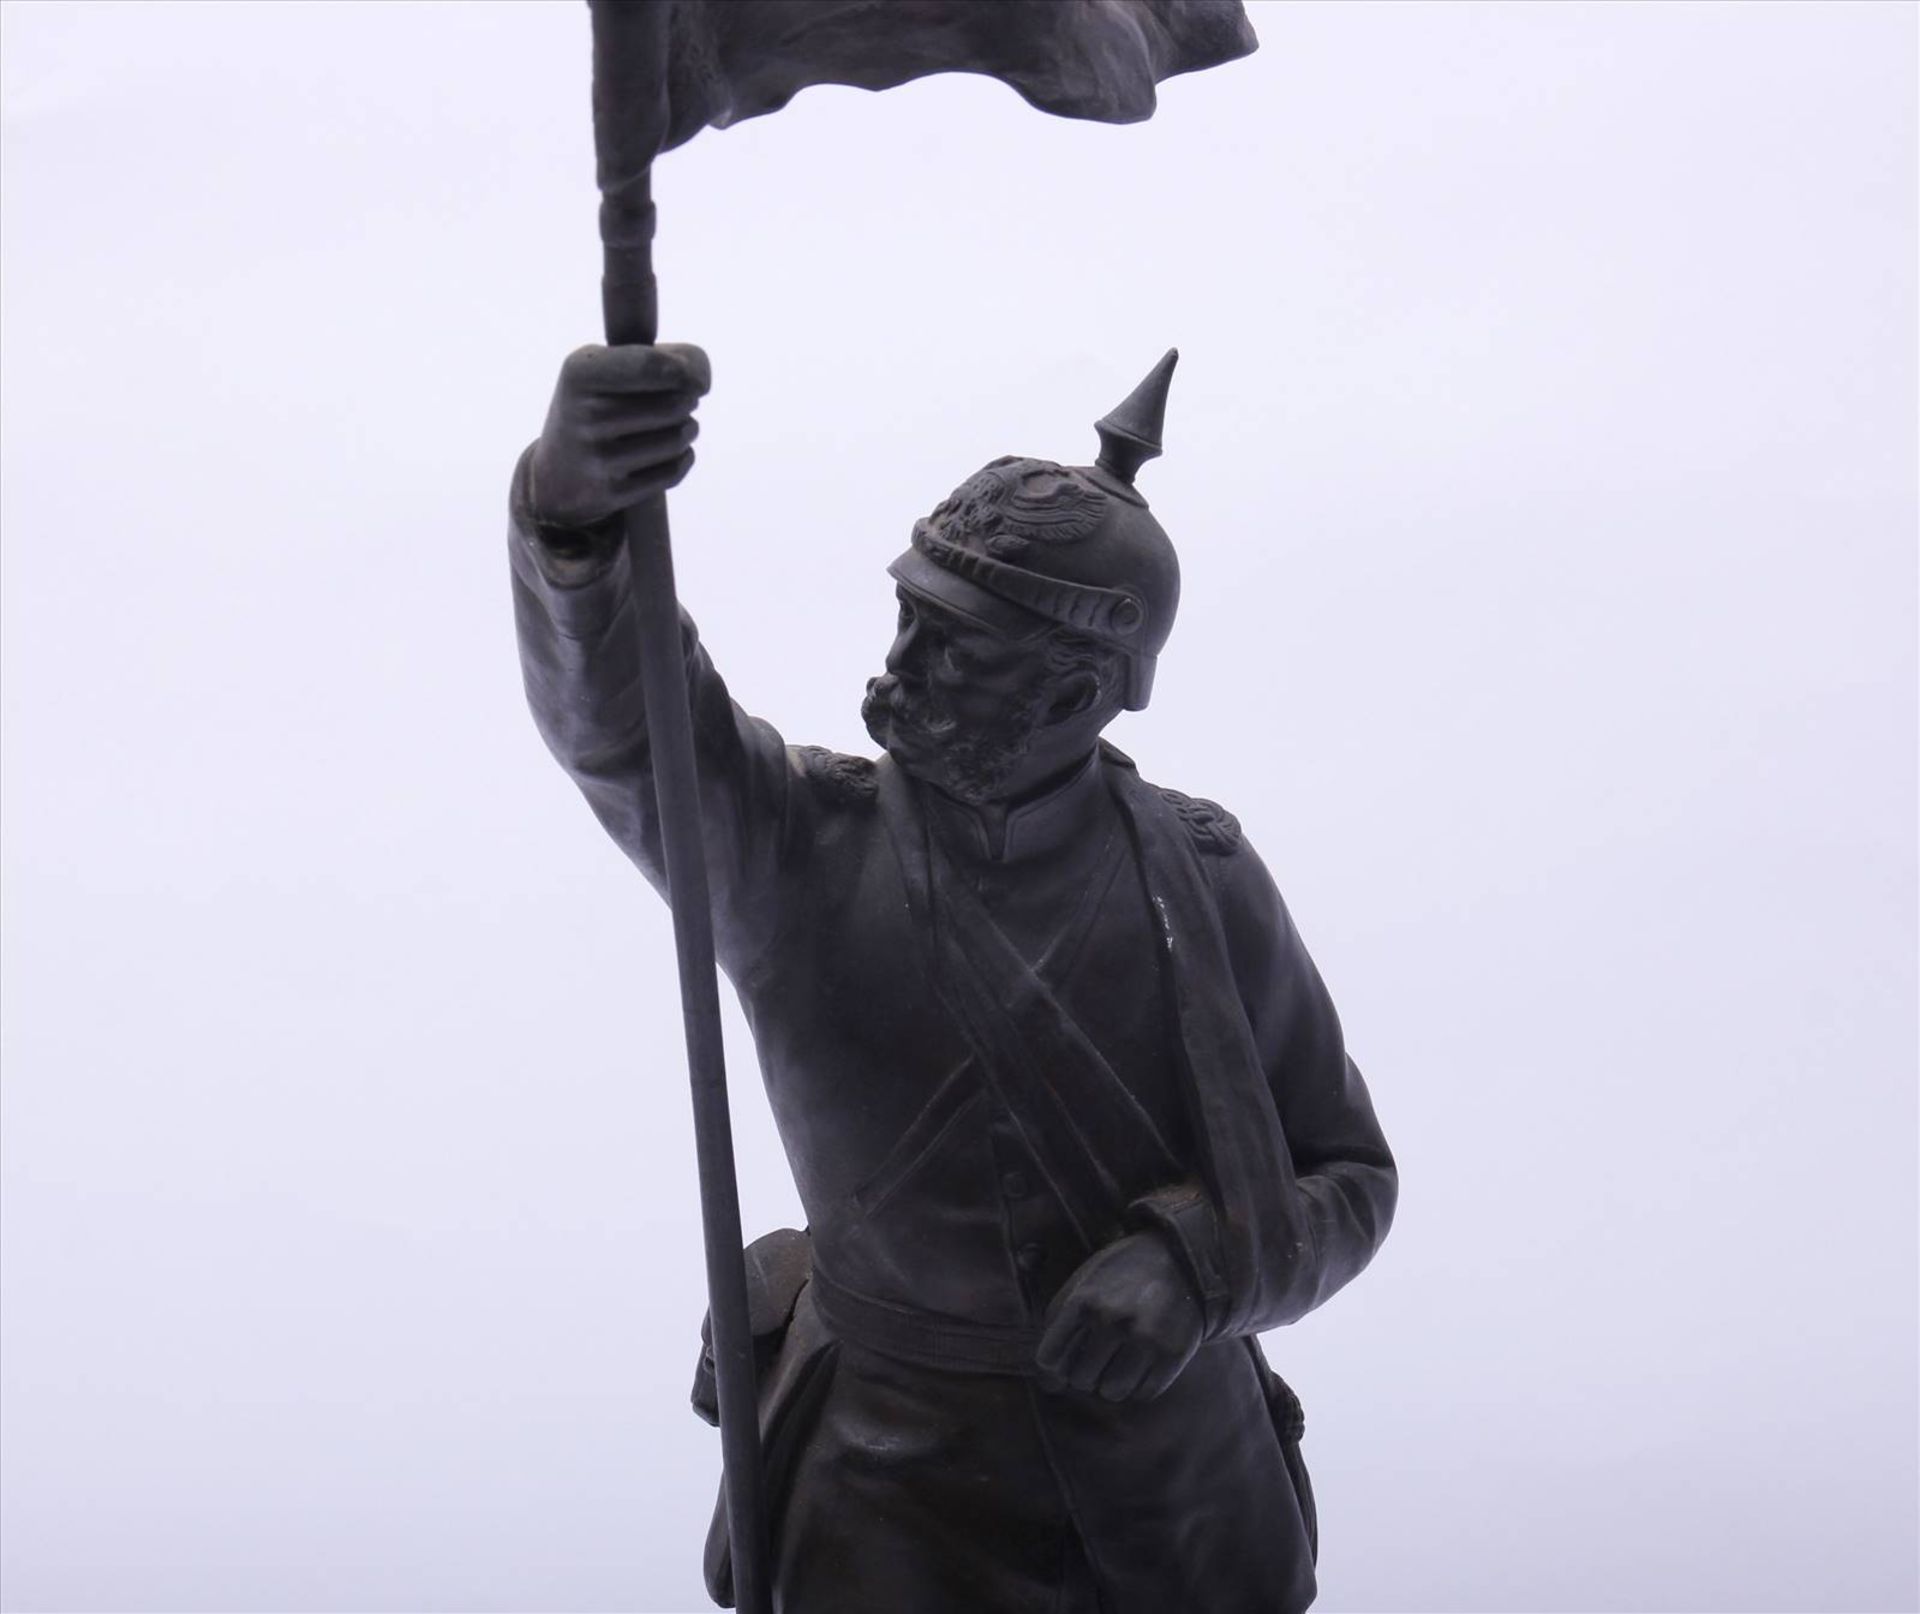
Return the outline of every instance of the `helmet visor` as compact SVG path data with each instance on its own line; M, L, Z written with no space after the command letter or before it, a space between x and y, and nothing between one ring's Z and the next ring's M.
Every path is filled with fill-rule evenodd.
M1054 625L1047 619L947 570L918 549L910 548L887 568L896 581L910 592L1014 643L1039 637Z

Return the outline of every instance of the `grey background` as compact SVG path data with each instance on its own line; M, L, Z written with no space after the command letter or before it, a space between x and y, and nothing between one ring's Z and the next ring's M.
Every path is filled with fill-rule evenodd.
M1048 121L985 80L809 92L780 117L699 138L659 176L666 334L707 343L718 373L696 476L674 502L684 593L740 696L794 738L864 749L855 708L890 634L888 560L916 515L992 454L1088 455L1090 426L1170 341L1183 347L1165 457L1145 480L1185 556L1189 593L1152 708L1115 731L1152 776L1228 803L1271 863L1334 990L1405 1171L1401 1225L1363 1281L1268 1348L1305 1397L1326 1536L1323 1607L1350 1610L1904 1609L1915 1607L1915 10L1905 5L1254 7L1265 48L1249 62L1167 86L1155 121L1121 130ZM504 482L568 347L598 334L584 9L573 5L253 6L10 4L4 10L4 1321L0 1568L9 1609L693 1609L718 1452L684 1405L702 1299L682 1073L633 1049L677 1026L667 919L543 755L520 703L502 556ZM730 1025L748 1226L788 1223L796 1209L737 1016Z

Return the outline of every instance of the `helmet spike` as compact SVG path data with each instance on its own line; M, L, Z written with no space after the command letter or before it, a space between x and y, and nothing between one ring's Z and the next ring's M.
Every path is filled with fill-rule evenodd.
M1121 404L1095 424L1101 447L1096 465L1129 489L1141 464L1161 454L1166 401L1171 376L1178 359L1177 349L1169 349Z

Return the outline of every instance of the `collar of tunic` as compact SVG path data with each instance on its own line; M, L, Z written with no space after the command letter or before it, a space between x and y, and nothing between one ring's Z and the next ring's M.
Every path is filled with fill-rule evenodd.
M974 861L1008 864L1035 862L1053 856L1074 842L1101 809L1106 793L1096 748L1070 776L1044 793L1014 804L990 803L976 807L958 801L936 790L926 791L935 828L949 853Z

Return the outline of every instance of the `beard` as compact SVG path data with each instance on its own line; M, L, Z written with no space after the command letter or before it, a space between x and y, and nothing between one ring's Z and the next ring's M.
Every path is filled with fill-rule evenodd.
M895 675L887 674L870 680L861 715L870 735L904 771L935 786L959 801L976 806L995 800L1028 753L1046 692L1036 688L987 724L966 725L934 692L912 693Z

